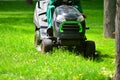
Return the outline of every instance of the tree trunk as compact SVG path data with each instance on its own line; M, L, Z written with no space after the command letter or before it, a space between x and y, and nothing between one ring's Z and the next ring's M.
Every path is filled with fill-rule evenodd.
M114 34L115 30L115 14L116 10L115 12L116 4L116 0L104 0L104 36L106 37L115 38L115 32Z
M116 26L115 31L116 45L116 70L114 80L120 80L120 0L117 0L116 5L116 15L115 28Z
M32 5L33 3L33 1L31 0L26 0L26 4L28 5Z

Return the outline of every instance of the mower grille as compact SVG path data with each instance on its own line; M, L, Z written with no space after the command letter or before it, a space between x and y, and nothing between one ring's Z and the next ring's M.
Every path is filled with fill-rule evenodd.
M69 31L72 32L70 31L75 32L79 32L79 25L77 24L64 24L62 28L64 32L65 31L66 32L67 30L67 32Z

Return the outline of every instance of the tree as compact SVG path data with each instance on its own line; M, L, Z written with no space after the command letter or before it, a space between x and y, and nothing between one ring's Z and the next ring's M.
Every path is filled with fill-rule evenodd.
M104 0L104 36L107 37L114 38L115 36L114 31L115 33L115 14L116 10L115 12L116 4L116 0Z
M120 80L120 0L117 0L116 5L116 14L115 27L116 27L115 30L116 34L115 32L116 44L116 70L114 80Z
M26 2L28 5L32 5L33 4L33 0L26 0Z

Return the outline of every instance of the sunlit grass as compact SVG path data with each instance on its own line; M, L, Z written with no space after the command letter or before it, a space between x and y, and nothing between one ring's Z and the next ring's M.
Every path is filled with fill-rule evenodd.
M34 6L36 5L30 6L26 6L24 2L19 1L13 2L0 2L0 80L110 80L113 76L114 72L115 56L115 48L114 39L107 39L103 37L103 11L102 2L93 0L89 1L83 1L82 0L84 11L87 15L86 22L88 27L90 27L90 30L86 31L86 35L89 41L90 40L94 40L96 44L96 48L99 54L99 55L94 61L85 58L81 55L76 55L75 51L71 52L70 51L63 49L55 49L49 54L50 53L45 54L41 54L41 53L36 51L34 44L34 31L33 16Z

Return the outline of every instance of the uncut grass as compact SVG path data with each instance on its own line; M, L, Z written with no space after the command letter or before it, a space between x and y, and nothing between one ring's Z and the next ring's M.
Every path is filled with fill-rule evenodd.
M34 35L33 14L35 2L33 6L26 6L24 2L6 2L0 2L0 79L5 80L20 80L18 79L27 80L35 80L39 79L44 80L49 80L53 79L58 80L104 80L110 80L114 73L114 64L115 58L114 60L115 49L114 40L112 39L105 39L103 36L103 12L102 1L101 3L100 1L101 5L97 5L100 0L98 2L94 0L90 0L93 2L86 1L82 1L83 5L84 11L87 15L86 23L89 28L90 26L90 30L86 31L88 40L93 40L96 42L96 46L98 53L99 51L99 55L94 61L92 60L86 59L81 55L76 55L75 51L71 52L63 49L54 49L51 53L53 54L41 54L35 50L34 43ZM89 7L88 4L92 4ZM95 9L94 6L98 6Z

